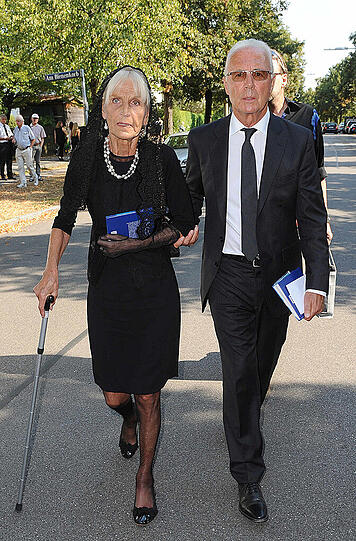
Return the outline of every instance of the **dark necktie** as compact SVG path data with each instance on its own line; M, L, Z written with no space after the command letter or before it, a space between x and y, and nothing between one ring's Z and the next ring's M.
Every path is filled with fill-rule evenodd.
M250 141L251 137L257 130L254 128L243 128L241 131L245 132L245 140L242 146L241 155L241 191L242 243L242 251L246 258L251 261L258 255L258 249L256 235L257 203L257 182L256 163L254 150Z

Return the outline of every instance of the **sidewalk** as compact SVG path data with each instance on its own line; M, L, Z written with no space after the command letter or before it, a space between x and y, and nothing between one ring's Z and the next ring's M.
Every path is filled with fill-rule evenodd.
M40 322L32 289L43 269L51 221L37 224L23 232L0 238L0 313L4 338L0 348L0 418L2 438L0 504L0 541L10 541L262 541L353 541L355 532L353 514L354 500L350 489L354 472L352 432L355 408L355 396L352 354L356 316L353 305L337 307L337 318L331 321L314 320L310 323L291 321L288 342L283 351L264 412L265 457L268 469L262 485L269 508L270 521L261 525L251 523L238 512L237 486L228 472L228 459L222 423L222 386L219 353L209 313L201 314L199 298L200 243L174 262L182 297L182 333L179 377L170 381L162 392L163 418L159 449L155 469L155 478L159 516L145 529L134 524L131 515L138 456L129 461L122 459L118 447L121 422L105 405L101 393L92 380L85 311L86 286L85 265L89 235L89 216L81 211L71 241L61 263L60 280L60 298L50 315L30 465L25 489L22 515L14 513L32 388L32 379Z

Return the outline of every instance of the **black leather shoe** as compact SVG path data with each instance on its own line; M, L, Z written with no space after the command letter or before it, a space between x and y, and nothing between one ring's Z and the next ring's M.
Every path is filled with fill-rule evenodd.
M120 437L119 446L120 450L123 457L127 459L129 459L133 457L135 453L138 448L138 443L132 444L126 442L122 439Z
M156 504L155 493L154 489L152 487L153 503L153 507L150 508L146 507L139 507L134 506L133 511L133 517L136 524L141 525L146 525L151 522L155 518L158 513L158 509Z
M258 523L264 522L268 520L268 515L266 503L263 497L259 483L256 482L252 483L239 483L239 509L242 514L252 521Z

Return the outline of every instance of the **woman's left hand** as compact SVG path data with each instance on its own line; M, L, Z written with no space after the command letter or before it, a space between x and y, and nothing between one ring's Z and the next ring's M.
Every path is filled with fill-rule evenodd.
M138 239L133 239L126 236L115 234L107 234L100 237L97 242L100 247L101 251L108 257L112 257L113 258L128 252L135 249L140 242Z

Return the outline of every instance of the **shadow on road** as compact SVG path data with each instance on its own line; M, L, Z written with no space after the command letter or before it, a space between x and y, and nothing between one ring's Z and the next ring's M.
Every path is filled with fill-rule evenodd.
M221 417L221 386L219 382L208 387L195 379L194 364L186 360L184 381L170 382L163 392L163 431L155 469L156 488L160 511L159 518L150 527L149 538L164 541L174 541L178 538L209 541L253 540L286 541L339 539L339 533L347 541L352 539L352 498L346 498L355 466L353 451L353 421L356 404L356 390L353 386L300 384L274 385L265 410L263 429L266 441L266 461L268 468L263 484L271 515L271 521L264 526L247 523L237 512L237 488L228 471L228 459ZM130 514L132 503L135 471L138 465L138 456L129 463L119 458L118 443L121 421L105 406L100 390L94 385L88 385L91 379L89 359L64 356L60 363L74 368L62 379L60 366L46 375L39 403L40 413L25 494L23 516L13 514L30 394L22 394L23 419L18 415L6 419L7 429L3 437L5 448L12 449L11 462L3 460L2 488L7 495L1 528L12 533L12 540L29 539L52 540L61 532L61 541L112 539L126 540L143 539L133 523ZM0 363L10 366L18 360L1 358ZM213 353L211 360L205 359L202 365L217 364Z

